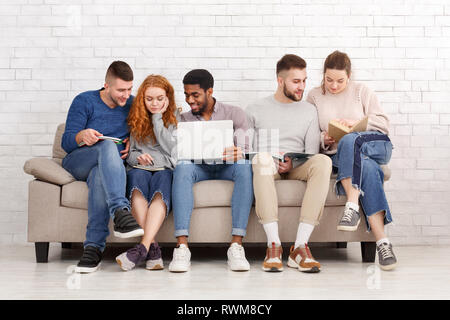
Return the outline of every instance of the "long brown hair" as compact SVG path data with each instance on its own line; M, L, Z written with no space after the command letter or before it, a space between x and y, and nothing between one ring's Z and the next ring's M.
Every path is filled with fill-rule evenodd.
M351 61L347 54L337 50L332 53L328 55L324 63L323 73L323 77L321 85L323 95L326 92L325 87L324 80L325 82L325 73L327 69L345 70L349 78L351 74Z
M140 86L136 96L133 101L128 117L127 121L130 128L130 132L137 141L144 144L150 140L153 144L156 143L156 138L153 129L153 124L151 119L152 113L148 111L145 105L145 91L150 87L157 87L165 90L169 103L167 110L163 113L162 117L165 128L172 124L177 126L177 120L175 114L176 107L173 87L167 79L160 75L149 75Z

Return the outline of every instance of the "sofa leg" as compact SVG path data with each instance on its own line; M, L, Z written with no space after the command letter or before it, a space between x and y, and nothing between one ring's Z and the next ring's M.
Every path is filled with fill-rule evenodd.
M49 242L36 242L35 245L36 262L39 263L46 263L48 262Z
M347 248L347 242L336 242L336 248Z
M70 242L62 242L61 245L63 249L72 249L72 243Z
M376 247L376 243L374 242L361 242L361 247L362 261L365 262L373 262L375 261Z

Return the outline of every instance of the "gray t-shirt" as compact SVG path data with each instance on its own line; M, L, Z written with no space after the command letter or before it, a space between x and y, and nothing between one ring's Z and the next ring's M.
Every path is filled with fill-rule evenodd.
M272 94L271 96L261 99L249 105L246 109L249 125L254 130L253 134L252 150L256 152L268 152L272 153L285 152L294 152L314 154L319 153L320 141L320 132L316 107L309 103L304 101L285 103L278 102ZM300 165L303 161L293 161L294 167Z

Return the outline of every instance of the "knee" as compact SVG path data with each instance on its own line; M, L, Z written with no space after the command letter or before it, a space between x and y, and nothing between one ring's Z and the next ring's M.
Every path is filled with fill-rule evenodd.
M159 182L167 181L171 183L172 183L173 174L171 170L164 170L155 173L152 178L154 181Z
M272 164L273 163L273 159L271 154L267 152L262 152L255 155L252 160L252 165L255 166L268 166Z
M99 150L99 156L103 158L107 157L107 161L113 163L111 162L115 161L118 163L123 161L120 157L120 155L117 146L113 141L108 140L105 140L97 142Z
M174 170L173 175L174 179L178 180L179 179L192 179L194 178L195 164L194 164L190 162L182 162L178 163Z
M252 180L252 175L253 177L252 169L252 165L249 163L236 163L234 164L235 168L235 176L242 179L249 179L251 182Z
M368 159L365 161L363 161L362 170L362 174L364 181L365 179L378 178L382 179L384 178L384 174L381 168L375 161Z
M357 133L349 133L345 135L341 138L341 139L338 144L338 148L342 148L344 146L351 145L352 147L358 135Z
M109 151L114 150L112 151L117 151L117 147L115 143L113 141L109 140L104 140L97 142L99 146L102 150Z
M166 179L170 179L171 180L173 176L173 171L171 170L165 170L161 171L161 173L162 177Z
M144 170L138 169L131 169L131 170L127 172L127 181L131 184L136 184L142 181L144 181L146 180L148 175L151 176L151 172L148 172Z
M313 166L317 171L329 176L331 174L332 168L332 161L330 157L326 155L322 154L316 154L310 159L312 160L314 164Z

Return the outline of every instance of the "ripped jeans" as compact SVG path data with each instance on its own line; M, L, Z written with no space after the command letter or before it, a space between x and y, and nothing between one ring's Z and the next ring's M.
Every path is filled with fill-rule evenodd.
M156 193L160 193L166 206L166 218L171 210L171 195L173 172L171 169L167 169L160 171L155 171L153 172L137 168L133 168L127 172L127 184L126 193L132 205L132 193L136 188L141 193L146 200L149 207Z
M207 180L228 180L234 182L233 191L231 201L232 227L232 235L241 236L245 236L250 212L254 200L253 189L252 166L248 160L242 159L232 164L196 164L189 161L179 161L174 171L172 195L175 232L175 237L184 236L188 236L189 232L191 216L194 206L194 196L193 187L196 182ZM207 197L214 197L214 193L209 193Z
M335 190L337 195L346 195L345 191L340 181L346 178L351 178L352 186L360 191L360 203L366 218L367 229L370 231L368 217L378 212L385 211L384 224L392 222L391 214L384 190L383 186L384 178L384 174L380 166L388 163L391 157L393 146L388 136L376 131L366 131L347 134L339 141L337 153L332 156L333 170L337 170L337 174Z

